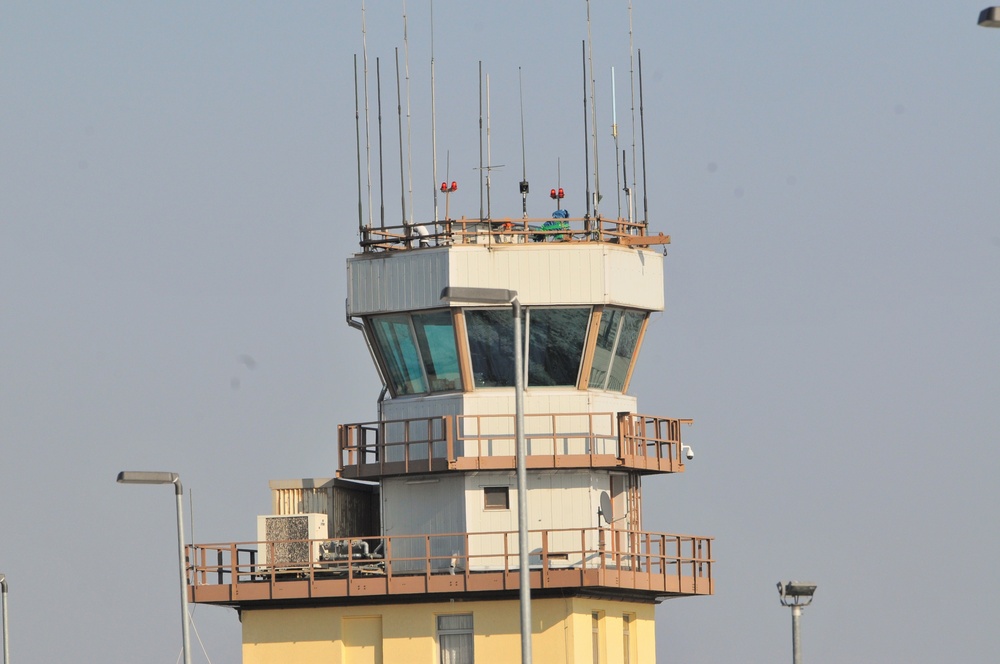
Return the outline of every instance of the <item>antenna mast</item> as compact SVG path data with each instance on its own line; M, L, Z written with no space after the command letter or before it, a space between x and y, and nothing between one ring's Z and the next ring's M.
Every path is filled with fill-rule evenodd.
M407 227L405 187L403 160L402 107L401 106L400 83L398 53L398 47L394 49L395 57L396 88L397 94L397 118L399 142L399 158L401 197L401 204L402 226Z
M581 41L582 53L583 95L584 138L585 154L585 176L586 190L585 195L586 199L585 208L585 230L589 231L589 224L591 204L590 185L589 153L588 134L587 77L586 42Z
M354 75L355 107L356 131L357 171L358 197L358 206L359 234L364 240L363 203L361 169L360 134L359 105L357 62L357 56L355 53L354 58Z
M362 0L362 23L363 45L364 77L364 86L366 121L366 155L367 177L368 209L368 227L372 228L372 196L371 163L370 128L369 107L368 80L368 62L366 32L365 7L364 0Z
M385 229L384 181L383 172L383 144L382 121L381 98L380 65L380 61L378 57L376 58L377 102L378 138L379 173L380 195L380 227Z
M437 180L438 180L437 171L436 122L435 89L434 34L433 7L433 0L430 0L430 34L431 56L430 60L431 94L432 134L432 146L433 162L432 167L434 191L433 189L434 213L434 220L436 224L439 220L438 209Z
M601 199L599 180L597 123L596 102L596 83L594 78L592 37L590 13L590 0L586 2L587 12L588 40L589 54L591 97L591 110L593 122L593 128L592 132L594 151L594 213L595 217L599 217L598 207Z
M612 128L612 136L614 141L616 160L616 180L617 202L618 208L617 213L619 220L621 217L621 181L619 169L618 152L618 133L616 109L616 101L615 82L614 67L611 67L611 74L612 100L613 119ZM627 189L627 180L626 182L626 191Z
M480 60L478 64L478 69L479 79L478 83L479 101L479 178L480 210L480 221L484 220L483 191L484 184L483 143L483 91L482 68L482 61Z
M643 224L648 225L647 183L646 176L645 142L644 131L643 99L642 88L641 48L638 52L639 93L640 105L640 126L642 154L642 159L643 201Z
M529 192L529 185L526 176L525 139L523 104L523 89L521 75L521 67L519 67L519 94L520 110L521 130L522 164L522 180L519 186L520 193L522 197L522 206L523 218L527 219L526 199Z
M629 24L629 44L631 119L632 151L632 169L633 177L632 186L628 191L627 197L629 209L629 222L634 221L634 208L633 196L635 188L636 160L636 130L635 107L635 82L633 58L634 53L633 44L632 15L632 5L631 0L629 0L628 6Z
M403 0L403 20L404 42L404 57L405 75L407 95L406 94L407 104L406 114L407 120L407 177L409 200L410 216L409 220L411 226L413 222L413 206L412 143L411 141L412 135L410 97L410 83L408 49L408 39L407 20L405 0Z
M489 73L486 76L486 136L487 158L486 185L486 204L487 218L491 220L491 172L492 168L491 149L490 118L490 84Z

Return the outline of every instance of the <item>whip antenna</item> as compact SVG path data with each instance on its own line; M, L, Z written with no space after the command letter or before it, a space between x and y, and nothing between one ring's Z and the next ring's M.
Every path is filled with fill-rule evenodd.
M398 46L395 50L395 65L396 81L397 103L397 118L399 141L399 160L400 176L401 206L402 226L407 227L405 187L403 164L403 149L402 116L399 69Z
M366 32L365 4L362 0L362 23L363 45L364 79L364 86L366 125L366 156L367 178L368 210L368 227L372 228L372 192L371 169L370 123L369 110L368 77L368 62Z
M522 197L522 208L523 218L527 219L526 199L529 192L529 185L526 176L525 139L523 103L523 91L521 75L521 69L519 66L519 93L520 109L521 131L522 163L522 180L519 185L520 193Z

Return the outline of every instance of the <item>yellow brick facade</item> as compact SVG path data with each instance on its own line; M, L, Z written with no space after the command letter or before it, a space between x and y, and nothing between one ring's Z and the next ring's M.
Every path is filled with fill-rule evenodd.
M440 660L436 628L439 614L473 614L475 664L505 664L520 660L519 605L517 599L510 600L449 602L338 607L243 610L243 664L321 664L437 664ZM597 638L597 664L649 664L655 662L654 608L653 604L589 598L548 598L532 600L533 659L537 662L574 664L595 662L595 630ZM627 636L628 659L625 652Z

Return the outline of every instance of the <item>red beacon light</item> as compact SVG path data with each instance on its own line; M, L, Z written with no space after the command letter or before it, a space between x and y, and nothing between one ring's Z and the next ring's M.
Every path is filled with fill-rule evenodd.
M564 189L560 187L558 190L554 188L550 190L550 198L556 200L564 198L565 194Z
M449 188L448 182L442 182L440 187L440 191L443 192L448 193L456 191L458 186L456 181L452 181Z

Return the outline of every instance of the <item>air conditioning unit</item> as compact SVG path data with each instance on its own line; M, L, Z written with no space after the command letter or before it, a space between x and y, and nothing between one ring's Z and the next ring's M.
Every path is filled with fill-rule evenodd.
M257 523L258 529L259 564L266 565L307 566L310 562L314 563L320 560L321 546L328 538L327 514L317 513L290 515L259 515Z

